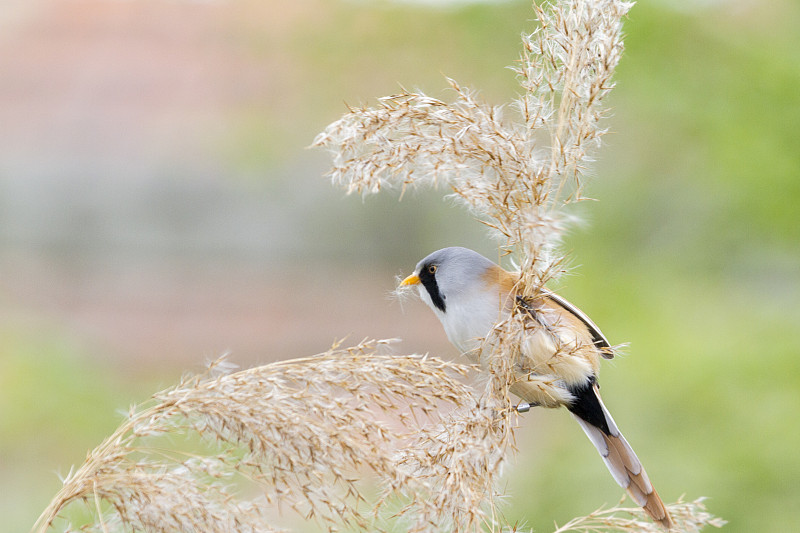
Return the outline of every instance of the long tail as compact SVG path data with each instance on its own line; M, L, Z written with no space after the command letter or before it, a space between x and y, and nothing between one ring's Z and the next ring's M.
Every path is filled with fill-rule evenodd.
M626 489L631 498L655 521L668 530L672 529L673 523L667 510L658 494L654 488L637 456L617 427L613 419L600 398L597 385L591 381L585 386L571 390L576 399L569 409L600 454L613 477L620 486Z

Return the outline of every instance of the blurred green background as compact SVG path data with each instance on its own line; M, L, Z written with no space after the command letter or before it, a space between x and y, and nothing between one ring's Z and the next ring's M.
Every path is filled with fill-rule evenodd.
M387 297L398 274L408 273L421 256L441 246L462 244L493 254L483 227L436 192L349 199L326 183L327 154L305 148L319 130L345 112L345 104L371 103L403 86L449 99L443 74L476 88L492 103L506 102L519 91L508 66L518 57L520 34L534 27L529 2L447 3L310 0L123 2L95 0L8 0L0 9L0 366L0 516L7 531L26 530L60 487L58 478L121 422L121 412L227 350L242 365L320 352L343 335L405 338L403 349L456 357L431 313L417 301L401 305ZM602 378L604 398L666 501L707 496L708 509L730 521L730 532L791 531L800 528L800 352L797 348L800 289L800 4L791 0L670 1L644 1L634 7L625 26L627 48L608 104L613 113L588 193L599 201L580 205L585 224L566 241L575 269L558 288L593 317L613 343L630 342L626 356L606 364ZM618 499L620 491L567 413L547 411L525 416L516 466L509 476L507 518L541 531Z

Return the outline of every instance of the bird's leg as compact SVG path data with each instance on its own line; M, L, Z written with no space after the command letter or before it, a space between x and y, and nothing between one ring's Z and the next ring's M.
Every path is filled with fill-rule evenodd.
M536 402L532 403L521 402L515 406L515 410L519 413L525 413L529 411L532 407L536 407L540 405L541 404L535 403Z

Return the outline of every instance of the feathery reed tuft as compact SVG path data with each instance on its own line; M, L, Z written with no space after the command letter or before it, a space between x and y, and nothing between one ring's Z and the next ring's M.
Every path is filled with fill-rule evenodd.
M648 519L642 519L639 508L628 508L622 507L625 497L616 506L608 509L601 508L583 517L576 518L556 529L554 533L582 532L587 533L620 532L655 533L663 533L663 529L659 525ZM704 499L700 498L691 502L678 501L668 506L668 510L676 525L673 530L683 533L698 533L706 526L717 528L723 527L727 522L708 513L704 504Z
M495 477L499 475L506 440L505 416L479 404L462 378L470 367L428 357L378 354L378 349L388 341L366 341L349 349L334 348L319 356L285 361L214 377L222 362L215 363L205 374L185 379L178 386L154 395L152 405L131 410L128 420L88 456L84 464L66 477L62 489L36 524L36 531L45 531L70 504L81 503L100 511L97 530L160 531L276 531L270 524L270 504L295 512L331 530L341 525L358 530L382 531L390 503L400 502L403 508L394 515L406 523L408 531L477 530L487 520L486 507L492 500ZM202 452L181 451L181 446L164 445L164 438L190 433L201 437ZM361 479L371 479L381 496L367 505L371 487Z
M555 251L566 224L562 206L582 199L582 177L592 149L597 147L604 132L598 125L605 112L600 103L613 86L612 75L622 53L621 20L633 4L617 0L565 0L545 8L534 6L540 25L533 33L523 36L523 52L515 68L523 92L511 105L511 114L505 107L485 104L470 90L449 79L456 100L449 103L420 93L404 92L380 99L378 108L356 107L317 136L313 145L329 148L334 157L330 178L351 193L372 194L389 187L405 188L422 184L447 185L478 217L497 232L506 251L517 252L521 270L528 276L522 285L532 292L558 272L562 257Z

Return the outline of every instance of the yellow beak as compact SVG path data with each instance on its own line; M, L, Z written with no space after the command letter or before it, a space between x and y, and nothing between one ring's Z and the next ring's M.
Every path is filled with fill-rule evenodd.
M416 274L412 274L403 280L400 284L400 286L402 286L415 285L420 283L420 279L419 278Z

